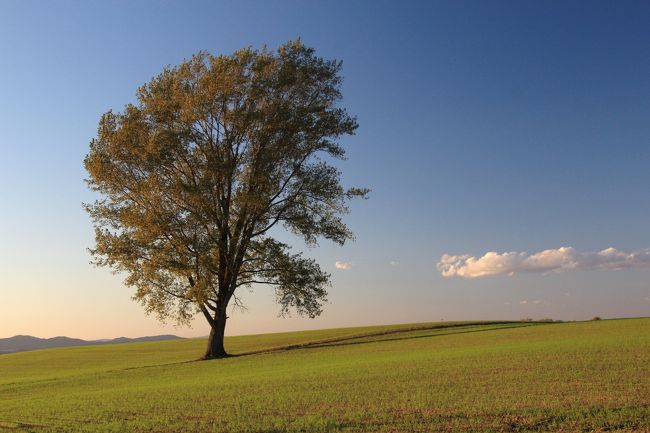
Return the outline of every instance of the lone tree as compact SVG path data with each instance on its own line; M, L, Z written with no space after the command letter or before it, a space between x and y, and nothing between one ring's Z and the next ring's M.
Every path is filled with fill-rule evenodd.
M239 287L260 284L273 286L282 316L292 310L312 318L320 314L330 276L313 260L291 252L289 246L272 237L278 227L284 227L314 246L321 237L342 244L353 235L342 221L349 199L366 196L367 189L341 187L340 172L327 161L345 156L338 139L356 130L356 120L337 104L341 97L341 62L317 57L312 49L295 40L280 47L276 52L246 48L224 57L201 52L176 67L168 67L137 91L137 105L127 105L122 113L105 112L84 162L90 188L101 195L99 200L85 206L95 225L96 247L91 250L95 264L128 274L125 283L137 289L134 296L149 313L184 324L201 312L211 327L205 358L227 357L223 344L228 305L241 303L236 293Z

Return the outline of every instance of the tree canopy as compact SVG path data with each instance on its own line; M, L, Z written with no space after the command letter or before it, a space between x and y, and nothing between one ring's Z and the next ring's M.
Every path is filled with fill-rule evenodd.
M274 288L281 315L295 309L298 314L314 317L321 313L330 276L314 262L273 237L274 228L283 227L314 246L321 237L341 245L353 235L342 219L352 198L366 196L368 189L342 187L340 171L330 163L346 155L339 139L357 130L357 120L337 104L341 98L341 62L317 57L314 50L297 41L289 42L276 50L244 48L229 55L216 56L202 51L177 66L167 68L137 91L137 103L127 105L122 112L107 111L100 119L97 137L92 140L84 163L90 188L100 196L96 201L85 205L95 226L96 245L91 251L95 263L126 274L126 284L136 289L134 298L143 304L147 312L186 323L196 314L202 314L212 327L206 358L227 356L222 342L229 303L239 304L238 287L264 284Z

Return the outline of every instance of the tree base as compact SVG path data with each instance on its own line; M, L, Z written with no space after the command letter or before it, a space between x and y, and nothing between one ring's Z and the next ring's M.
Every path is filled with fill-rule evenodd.
M224 359L233 356L226 353L217 355L206 354L198 360L207 360Z

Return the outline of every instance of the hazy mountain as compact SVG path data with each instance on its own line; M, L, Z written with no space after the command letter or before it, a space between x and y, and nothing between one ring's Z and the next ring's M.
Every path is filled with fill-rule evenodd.
M85 340L66 337L56 337L44 339L25 335L19 335L8 338L0 339L0 354L51 348L94 345L117 344L138 342L157 341L182 339L174 335L163 335L132 338L121 337L107 340Z

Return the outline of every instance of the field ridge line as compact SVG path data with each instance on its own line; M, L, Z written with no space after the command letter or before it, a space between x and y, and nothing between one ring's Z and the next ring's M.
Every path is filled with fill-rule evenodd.
M303 343L245 352L240 354L231 355L234 357L279 352L306 348L325 344L342 342L365 338L390 335L420 331L441 329L456 328L485 325L518 324L526 325L541 324L550 324L554 322L533 322L511 321L487 321L483 322L470 322L430 325L428 326L419 326L381 331L327 339L312 341Z

